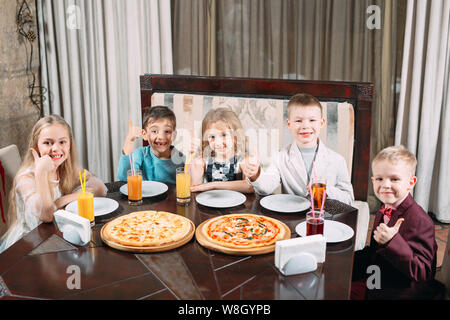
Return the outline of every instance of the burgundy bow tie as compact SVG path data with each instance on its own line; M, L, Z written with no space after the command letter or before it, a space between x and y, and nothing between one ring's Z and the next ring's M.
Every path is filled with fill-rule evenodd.
M385 208L384 206L382 207L381 207L379 211L383 214L387 216L390 220L391 217L391 214L393 210L393 208Z

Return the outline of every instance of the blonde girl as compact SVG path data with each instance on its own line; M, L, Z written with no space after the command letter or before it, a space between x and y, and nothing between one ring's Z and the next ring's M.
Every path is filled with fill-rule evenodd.
M81 170L77 162L76 150L71 128L63 118L57 115L52 115L40 119L34 126L30 137L28 149L21 166L16 174L10 194L9 223L9 228L0 240L0 253L5 250L41 223L52 221L54 211L63 207L77 198L77 194L81 191L78 171ZM106 188L102 181L91 174L87 172L86 179L86 188L96 196L105 196Z
M201 153L194 159L190 168L192 186L190 191L197 192L218 189L225 189L248 193L254 192L253 188L245 179L243 173L243 160L245 145L245 137L241 123L237 116L231 109L225 108L217 108L209 111L205 116L202 123L202 138Z

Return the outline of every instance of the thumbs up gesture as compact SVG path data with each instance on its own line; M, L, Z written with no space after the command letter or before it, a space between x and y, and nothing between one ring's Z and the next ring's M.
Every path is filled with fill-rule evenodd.
M256 146L253 149L253 150L252 154L250 154L246 155L243 166L243 171L244 175L250 179L250 181L254 182L259 176L260 174L260 163Z
M382 245L383 245L390 241L398 232L401 224L402 224L404 220L405 219L401 218L397 220L397 221L393 227L387 227L387 225L383 223L380 224L374 232L374 238L376 242Z
M142 137L143 131L140 127L134 126L133 125L131 120L129 120L129 127L128 134L125 140L123 147L123 152L126 156L133 152L134 146L134 142L137 138Z
M133 121L129 120L129 129L127 138L131 141L134 142L136 138L142 137L142 130L141 128L137 126L133 126L132 122Z
M41 157L40 157L38 153L34 148L30 148L30 150L34 158L35 170L38 173L48 173L53 171L57 169L53 162L49 155L45 155Z

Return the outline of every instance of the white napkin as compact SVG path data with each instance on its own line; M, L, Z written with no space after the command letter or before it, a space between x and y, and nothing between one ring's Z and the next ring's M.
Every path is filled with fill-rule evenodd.
M275 247L275 265L282 273L286 275L303 273L313 271L317 268L317 263L322 263L325 261L326 245L326 239L321 235L314 235L312 236L302 237L285 240L277 241Z
M55 221L59 229L63 234L63 238L70 242L74 244L84 246L91 241L92 233L89 220L76 214L63 210L57 210L54 214Z

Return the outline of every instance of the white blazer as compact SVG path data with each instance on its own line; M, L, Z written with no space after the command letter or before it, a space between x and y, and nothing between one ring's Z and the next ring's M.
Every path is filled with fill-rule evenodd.
M270 166L265 170L261 170L261 174L256 181L250 183L258 194L267 195L273 193L276 188L281 184L283 193L299 195L306 198L309 193L306 186L310 184L301 153L295 141L290 145L285 147L273 156ZM345 159L341 155L326 147L323 142L319 140L319 145L315 161L317 176L326 177L326 183L327 197L351 205L354 200L353 190ZM310 178L314 180L314 175Z

